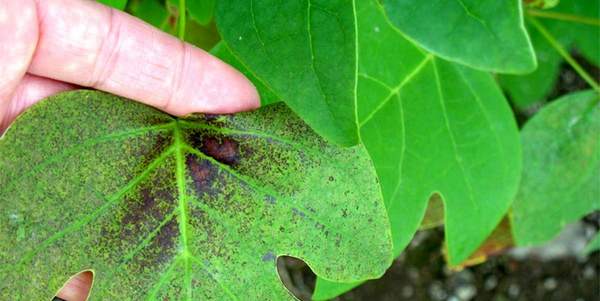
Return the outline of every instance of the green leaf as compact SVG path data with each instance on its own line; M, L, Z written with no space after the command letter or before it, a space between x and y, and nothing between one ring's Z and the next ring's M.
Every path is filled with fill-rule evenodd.
M385 0L384 4L390 20L404 33L428 50L437 55L448 60L455 61L477 69L505 73L514 73L519 74L533 71L536 67L536 59L530 42L523 24L522 7L521 0L484 1L478 0L448 0L426 1L402 0Z
M214 23L211 23L205 26L201 25L193 20L188 20L186 27L185 41L194 45L207 51L211 51L220 41L220 37Z
M575 48L588 60L596 65L600 65L600 43L596 43L600 35L600 2L594 1L563 0L556 8L545 11L528 10L529 17L538 19L543 26L551 33L561 46L567 49ZM537 70L530 74L520 76L504 75L499 75L500 82L518 108L524 109L536 103L543 102L551 92L559 75L559 68L562 58L557 51L539 31L531 26L527 26L539 61Z
M265 1L239 0L217 2L216 16L217 24L222 37L233 54L246 65L263 84L283 101L318 133L328 140L341 145L353 145L358 143L358 131L356 121L356 51L355 15L353 2L341 0L312 0L308 1L292 0L283 2L271 0Z
M554 33L558 37L571 37L572 44L566 46L574 46L587 59L597 66L600 66L600 44L598 40L600 36L600 1L563 0L558 6L551 10L543 11L547 14L539 13L535 14L529 13L535 17L554 21L549 24L549 30Z
M595 237L590 241L586 247L584 252L587 254L600 250L600 233L597 233Z
M188 11L192 19L193 19L201 25L205 25L209 24L212 20L215 8L216 0L188 0L186 3Z
M140 0L142 1L133 2L130 8L133 15L158 28L165 30L169 24L168 23L168 19L170 15L168 11L164 5L158 0Z
M559 0L523 0L523 1L527 7L540 8L545 8L543 9L551 8L555 6L559 3ZM567 1L569 0L564 0Z
M406 246L420 223L429 197L438 191L445 203L446 214L445 225L451 264L457 264L466 259L492 231L506 212L517 190L520 171L520 152L518 131L510 109L490 75L422 54L416 54L422 58L406 61L414 61L416 66L404 73L394 72L396 68L385 69L380 65L373 65L361 70L360 88L369 85L366 96L359 88L359 119L361 123L361 137L377 168L392 224L396 255ZM374 101L379 105L373 110L369 104L362 111L362 105ZM406 59L406 52L388 52L393 56L402 53ZM395 36L396 42L400 43L400 38Z
M500 74L498 77L499 82L510 96L511 101L515 104L518 109L525 109L535 104L544 102L557 82L560 65L562 59L559 54L537 30L530 30L531 39L535 49L538 60L538 68L533 72L529 74L520 76Z
M96 0L99 2L112 7L120 10L124 10L127 4L128 0Z
M227 44L221 41L212 49L211 48L211 53L234 67L239 71L243 73L254 85L257 89L259 93L262 107L269 104L279 102L281 101L275 93L268 88L267 84L263 83L257 76L253 74L251 70L247 67L234 55L228 47Z
M379 277L392 262L389 226L373 168L364 147L341 148L327 144L289 111L283 104L265 107L259 111L231 116L196 116L186 120L178 120L149 107L96 91L76 91L49 98L22 115L0 141L0 300L48 300L70 276L83 270L93 270L95 274L91 300L282 300L293 299L280 281L276 269L276 258L284 254L301 258L320 276L340 282Z
M421 223L431 194L439 193L445 204L445 222L450 264L456 265L468 258L494 229L508 209L517 191L521 167L521 157L518 129L507 102L490 75L442 60L422 51L398 32L386 20L382 9L376 1L358 5L359 66L358 108L361 138L373 160L380 180L392 228L395 255L399 255L410 241ZM339 284L318 279L314 297L316 301L331 298L359 284Z
M521 134L524 156L522 181L519 192L514 203L512 217L514 237L518 245L534 245L544 243L557 235L564 225L576 221L587 213L600 209L598 198L600 191L598 180L600 176L600 141L597 136L600 131L600 97L597 92L587 91L566 95L540 110L524 127Z
M186 0L185 4L187 12L193 20L201 25L208 25L212 20L215 8L216 0ZM175 8L179 8L179 0L167 0L169 4Z

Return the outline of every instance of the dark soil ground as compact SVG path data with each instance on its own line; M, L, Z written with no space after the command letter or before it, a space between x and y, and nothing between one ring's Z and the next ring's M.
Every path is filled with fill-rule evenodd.
M552 253L552 248L572 249L573 240L568 239L553 246L545 246L540 252L522 251L517 257L518 250L494 257L483 263L460 271L451 271L447 269L442 252L443 238L443 229L437 228L418 232L412 243L394 263L382 278L370 281L339 297L334 300L367 300L372 301L411 300L456 301L469 300L502 301L508 300L529 301L600 301L600 253L596 252L586 256L581 255L581 251L559 256L540 256L539 253ZM281 278L289 289L301 300L310 300L315 283L315 276L303 262L293 258L282 258L278 263ZM563 64L556 86L549 96L550 100L575 91L588 89L587 85L568 64ZM587 236L580 239L584 241L590 237L599 229L600 213L596 212L583 219L581 223L586 231L574 235ZM542 106L535 106L525 111L515 113L520 126ZM576 56L577 60L596 80L600 81L600 70Z

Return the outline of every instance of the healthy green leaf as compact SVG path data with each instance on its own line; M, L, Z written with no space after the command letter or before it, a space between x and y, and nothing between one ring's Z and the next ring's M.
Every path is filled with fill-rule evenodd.
M355 29L356 25L353 1L337 0L311 0L307 1L291 0L282 2L273 0L263 1L239 0L217 2L216 17L219 31L231 52L239 61L243 62L264 85L282 100L317 132L328 140L345 146L358 144L358 131L356 123L356 51L357 45Z
M209 24L212 20L215 7L215 0L190 0L186 2L188 12L192 18L201 25L205 25Z
M185 41L207 51L211 51L220 41L220 37L214 23L211 23L205 26L201 25L193 20L189 20L186 25Z
M559 3L559 0L523 0L527 7L541 8L545 8L545 9L554 7L555 6Z
M231 51L228 47L227 44L221 41L211 50L211 54L212 54L231 65L241 72L254 84L258 91L260 96L261 104L263 106L281 101L275 93L269 89L267 85L264 83L245 66Z
M177 6L172 4L179 2L176 0L168 3L169 9L158 0L143 0L132 3L129 8L130 12L137 17L170 34L176 35L177 27L177 18L178 10ZM220 40L216 27L212 23L205 26L198 23L192 18L186 19L185 34L185 41L202 49L208 50L214 47Z
M447 0L425 1L403 0L386 0L384 3L386 11L393 24L424 48L445 59L458 62L474 68L490 71L521 74L533 71L536 67L536 58L532 47L523 24L522 5L521 0L483 1L479 0Z
M216 0L187 0L185 3L187 12L193 20L201 25L205 25L209 24L212 20L215 8ZM179 5L179 0L167 0L169 5L173 6L174 8L178 9Z
M445 201L446 216L445 225L451 263L456 264L467 258L495 227L507 210L517 190L520 170L520 152L518 131L509 107L490 75L421 54L421 60L415 59L417 66L412 65L414 73L397 73L374 64L361 70L360 88L369 85L368 89L359 89L359 119L361 123L361 137L375 164L380 178L393 228L395 247L397 255L405 247L420 223L429 197L437 191ZM374 110L368 102L378 102ZM363 97L362 91L369 92Z
M555 85L558 78L558 74L562 58L559 54L537 30L530 30L530 36L535 49L538 60L538 68L533 72L529 74L520 76L500 74L498 77L499 82L510 96L511 101L515 104L518 109L525 109L537 103L542 103ZM562 38L563 41L567 38Z
M587 213L600 209L598 179L600 179L600 141L597 136L600 131L600 97L597 92L588 91L571 94L563 97L540 110L524 127L521 134L524 158L522 180L519 192L514 203L512 217L514 237L518 245L532 245L544 243L557 235L564 225L575 221Z
M600 1L592 1L562 0L558 6L553 9L545 11L529 10L527 14L532 18L537 19L559 43L563 47L567 49L575 48L588 60L596 65L600 65L600 44L598 40L600 36ZM537 70L530 74L520 76L504 75L499 76L500 83L509 94L513 102L520 108L525 108L537 103L544 101L554 86L559 74L559 66L562 59L558 52L535 27L527 26L539 61L539 66Z
M391 262L391 245L388 221L373 168L364 147L340 148L327 144L281 104L266 107L257 112L226 116L198 116L181 121L146 106L94 91L76 91L52 97L29 110L10 128L0 143L0 300L49 300L70 276L83 270L93 270L95 274L91 300L282 300L293 299L279 280L276 268L276 258L284 254L304 259L319 276L340 281L358 280L380 276Z
M379 177L392 227L395 255L399 255L411 239L421 223L430 196L438 192L444 201L446 213L445 222L450 264L456 265L468 258L494 229L508 209L517 191L521 167L519 135L512 113L503 95L490 75L442 60L422 51L396 31L385 18L382 7L375 1L358 5L359 65L358 108L361 138L373 160ZM313 298L319 300L331 298L357 285L333 283L319 279Z
M161 4L160 0L143 0L139 1L133 2L131 6L128 10L134 15L139 18L152 25L163 30L167 29L169 24L168 23L170 15L168 11L165 6Z
M104 4L115 8L120 10L124 10L127 4L128 0L96 0L99 2Z

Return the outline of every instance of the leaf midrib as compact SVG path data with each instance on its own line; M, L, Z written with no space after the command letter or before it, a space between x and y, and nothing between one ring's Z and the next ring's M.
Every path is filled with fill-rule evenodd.
M177 208L167 217L137 245L128 253L123 256L121 264L115 269L119 269L130 260L140 251L144 249L148 244L173 217L178 216L179 228L182 250L173 258L171 263L150 292L149 299L157 294L166 281L172 277L171 273L178 264L184 264L184 286L188 300L192 300L192 278L191 267L194 262L211 274L197 257L191 254L189 242L189 214L188 209L190 205L186 192L186 183L184 153L191 153L202 157L249 185L260 193L271 195L279 199L289 201L284 203L290 206L297 205L292 199L279 195L271 189L263 188L257 183L231 169L226 165L199 151L183 141L182 129L189 128L197 128L230 135L234 134L260 137L280 142L300 151L307 152L314 156L319 157L324 156L318 150L306 145L302 145L281 137L260 131L247 131L209 125L182 120L176 120L168 123L124 131L89 139L83 143L67 149L57 155L43 161L29 175L39 172L53 163L69 157L77 151L97 144L134 138L151 132L159 133L166 130L171 130L174 140L172 144L164 149L141 173L130 181L116 193L107 197L102 197L107 200L101 207L85 215L45 240L36 248L25 255L16 265L7 265L5 270L26 264L40 252L69 234L76 232L96 220L114 206L123 201L123 197L145 180L163 163L171 156L175 155L176 165L176 176L178 196ZM217 278L210 276L232 300L239 300L226 285ZM335 233L335 228L317 217L312 217L308 210L297 208L309 218L322 224ZM114 272L107 274L105 281L109 280Z
M188 239L188 214L187 210L188 206L187 202L186 193L185 165L183 157L183 150L182 135L179 126L176 126L173 131L176 162L176 177L178 194L179 220L179 227L180 237L183 249L182 254L184 262L184 286L186 289L187 300L192 300L192 281L190 259L191 254Z

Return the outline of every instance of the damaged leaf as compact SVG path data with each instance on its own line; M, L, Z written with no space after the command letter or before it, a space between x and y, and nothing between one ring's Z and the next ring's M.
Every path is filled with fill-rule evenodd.
M453 270L459 270L485 262L489 258L499 254L514 246L510 221L506 216L485 241L469 258L457 265L449 265L449 268ZM444 254L447 260L447 249L445 246L444 250Z
M374 170L363 147L341 148L327 144L281 104L266 107L257 112L226 116L197 116L184 120L176 119L146 106L96 91L75 91L52 97L35 106L19 118L0 141L0 300L49 300L70 276L84 270L93 270L94 281L90 300L285 300L293 298L280 281L276 269L276 257L287 255L301 258L321 277L338 281L356 281L380 276L391 263L391 247L389 226Z

